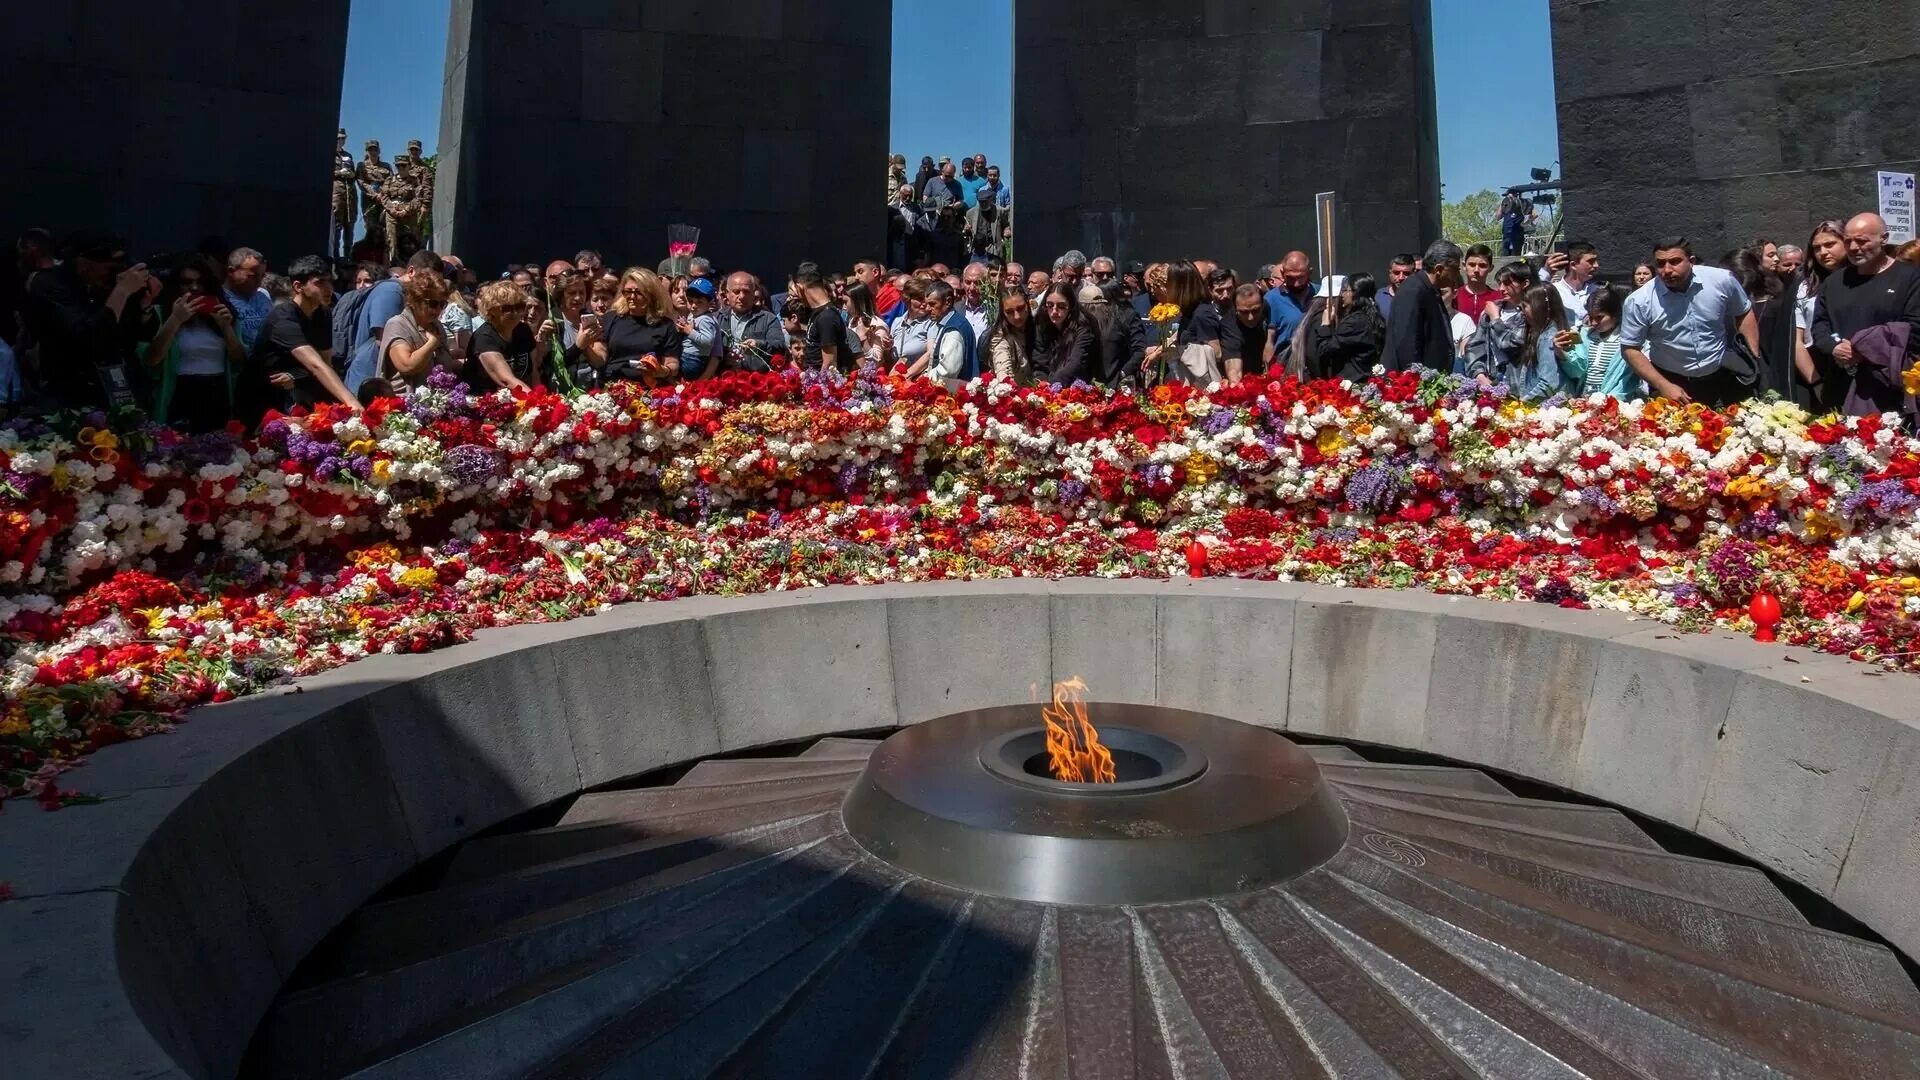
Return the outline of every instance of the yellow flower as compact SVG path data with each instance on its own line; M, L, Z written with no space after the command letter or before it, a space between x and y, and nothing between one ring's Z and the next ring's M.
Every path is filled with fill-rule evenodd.
M1920 394L1920 361L1905 370L1902 377L1904 389L1910 395Z
M1808 513L1806 521L1806 532L1808 540L1816 542L1830 541L1845 535L1845 529L1839 519L1825 512L1816 511Z
M24 734L28 729L28 724L24 717L12 714L0 719L0 737L10 737Z
M360 439L349 444L347 450L349 454L364 455L369 454L375 449L375 443L369 439Z
M136 609L136 613L145 618L150 630L157 630L165 628L170 620L170 612L165 607L154 607L142 609Z
M1178 318L1180 314L1179 306L1169 303L1161 303L1153 306L1148 313L1148 322L1167 322Z
M1725 494L1729 497L1737 499L1771 501L1778 491L1772 484L1751 475L1741 475L1728 482L1725 488Z
M389 460L382 459L375 462L372 471L372 476L375 481L385 483L390 479L391 469L391 464Z
M118 445L118 439L112 432L103 430L95 433L94 437L90 440L92 447L109 450L116 449Z
M1315 443L1316 447L1322 454L1330 456L1336 454L1345 447L1346 443L1344 435L1337 427L1327 427L1321 429L1316 438Z
M401 585L410 589L421 589L431 587L437 584L438 578L436 571L431 568L423 567L413 567L400 574L396 581Z
M1221 470L1220 463L1210 455L1195 454L1188 457L1186 464L1189 484L1193 486L1203 486L1211 482Z
M1848 600L1846 606L1847 613L1856 613L1863 608L1866 602L1866 597L1864 593L1856 591Z

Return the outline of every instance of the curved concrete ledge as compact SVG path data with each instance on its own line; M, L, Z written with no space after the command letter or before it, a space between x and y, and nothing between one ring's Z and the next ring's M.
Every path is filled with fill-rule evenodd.
M574 623L495 630L468 645L424 656L374 657L272 695L203 710L174 734L103 750L73 781L111 801L54 814L15 809L0 817L0 870L19 898L0 905L0 1056L10 1077L230 1076L258 1020L298 960L371 894L426 857L511 816L590 787L708 754L838 732L914 723L954 711L1033 699L1056 677L1082 674L1100 699L1165 703L1312 734L1428 751L1552 783L1694 830L1826 895L1912 955L1920 947L1920 683L1824 656L1722 636L1690 637L1616 615L1405 593L1244 582L1014 581L879 587L637 605Z

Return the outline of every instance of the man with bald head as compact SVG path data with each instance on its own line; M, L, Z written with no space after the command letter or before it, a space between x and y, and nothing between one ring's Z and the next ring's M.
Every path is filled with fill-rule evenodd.
M1304 252L1296 250L1287 253L1274 270L1276 282L1265 298L1268 311L1268 322L1276 341L1290 342L1313 298L1312 269L1308 256Z
M1898 410L1905 396L1900 376L1920 353L1920 267L1893 259L1886 224L1876 213L1862 213L1847 221L1844 234L1848 264L1822 284L1809 333L1813 352L1834 362L1837 377L1846 381L1844 397L1834 392L1840 387L1824 386L1825 401L1843 401L1842 410L1851 416Z
M745 272L735 272L725 279L722 300L725 308L720 320L725 354L729 362L749 371L765 371L769 369L767 362L771 355L788 351L788 341L778 315L758 306L760 284L754 276Z

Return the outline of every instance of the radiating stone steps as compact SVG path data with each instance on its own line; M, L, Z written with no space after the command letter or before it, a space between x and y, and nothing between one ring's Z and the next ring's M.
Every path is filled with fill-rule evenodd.
M646 822L713 809L731 808L757 803L770 803L827 792L847 790L855 774L833 774L825 776L793 777L751 782L723 787L668 787L644 790L613 791L581 795L560 821L561 826L609 820Z
M845 776L851 781L864 767L864 759L814 759L795 757L791 758L748 758L705 762L694 767L672 786L677 787L696 787L725 785L762 780Z
M1920 1017L1920 994L1888 949L1798 923L1779 922L1669 892L1553 868L1431 840L1421 848L1427 857L1423 870L1429 879L1442 878L1485 894L1507 897L1538 911L1561 912L1584 925L1604 925L1618 935L1629 924L1684 953L1751 958L1799 985L1818 987L1866 1008L1908 1010Z
M722 853L776 854L801 843L822 838L838 826L830 810L717 832L676 833L544 862L363 907L334 936L308 966L331 978L388 966L405 957L431 954L487 928L622 887L685 864Z
M1367 763L1365 758L1350 748L1337 745L1302 745L1303 749L1318 762L1323 765L1334 762L1347 763Z
M259 1036L272 1060L303 1063L317 1075L337 1075L375 1049L400 1044L448 1015L510 993L516 986L589 961L596 955L644 953L709 938L722 945L738 939L738 925L755 921L771 906L809 893L853 858L843 837L835 842L792 849L780 856L703 860L535 915L501 924L454 948L388 969L345 978L285 996L268 1016Z
M1381 783L1402 782L1437 788L1446 788L1504 796L1513 793L1485 773L1478 770L1452 766L1421 766L1384 763L1332 761L1322 765L1323 775L1330 780L1350 780L1354 782Z
M283 994L259 1030L246 1075L266 1077L460 1078L879 1077L1461 1075L1610 1078L1774 1074L1885 1080L1919 1072L1920 994L1885 947L1811 928L1759 871L1666 853L1616 811L1521 798L1469 769L1377 765L1315 747L1352 820L1352 840L1333 862L1281 886L1239 896L1138 908L1054 907L961 893L874 862L841 831L837 805L873 742L829 739L821 755L704 762L671 787L584 795L557 826L469 842L437 887L368 906L307 963L307 984Z
M1545 867L1645 884L1733 911L1745 912L1776 921L1805 926L1805 918L1761 870L1636 847L1597 843L1544 830L1396 811L1379 807L1355 806L1350 814L1355 830L1363 835L1375 829L1420 845L1432 840L1455 843L1464 849L1517 858Z
M1315 892L1330 879L1398 919L1493 970L1517 970L1531 975L1546 967L1747 1056L1793 1073L1823 1077L1866 1076L1874 1070L1866 1062L1920 1061L1919 1018L1859 1006L1817 988L1794 984L1745 957L1716 952L1679 957L1671 942L1655 948L1648 933L1631 940L1572 920L1578 911L1547 912L1376 860L1351 858L1331 874L1303 879L1299 890L1303 903L1315 904ZM1544 976L1528 990L1543 1000L1550 990L1565 991L1571 1001L1592 997ZM1704 1075L1697 1066L1649 1073L1656 1076ZM1587 1026L1589 1036L1610 1034ZM1531 961L1516 968L1514 956Z
M1473 793L1421 790L1408 786L1382 788L1341 784L1345 795L1356 803L1436 810L1461 814L1481 820L1530 825L1562 833L1651 850L1659 850L1659 845L1622 813L1613 809Z
M819 740L797 756L801 759L864 760L870 756L881 740L831 737Z
M672 834L711 835L757 823L837 809L845 792L833 789L782 799L746 802L639 820L598 820L475 839L462 847L447 871L447 882L475 880L561 859L620 846L653 841Z

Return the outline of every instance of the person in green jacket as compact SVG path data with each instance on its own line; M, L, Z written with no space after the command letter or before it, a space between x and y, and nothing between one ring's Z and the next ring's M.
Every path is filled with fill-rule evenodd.
M194 255L181 262L155 310L167 313L142 354L157 382L153 416L158 423L172 423L194 433L221 430L235 416L234 389L246 356L233 313L220 295L221 278L210 260Z
M1623 304L1631 290L1616 285L1603 288L1592 295L1589 304L1586 325L1580 332L1580 340L1563 354L1560 363L1566 391L1575 396L1607 395L1624 401L1648 397L1648 388L1622 356L1619 334Z

